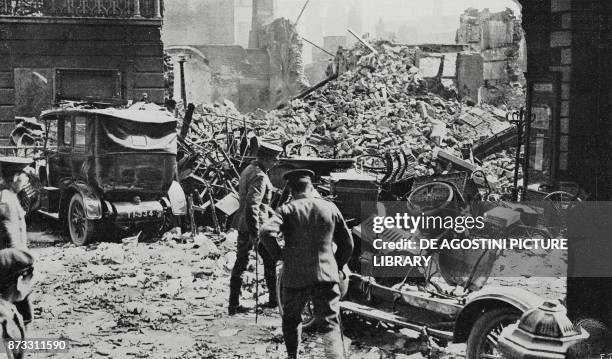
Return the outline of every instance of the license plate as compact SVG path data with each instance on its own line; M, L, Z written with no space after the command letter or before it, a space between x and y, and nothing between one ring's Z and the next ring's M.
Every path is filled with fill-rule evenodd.
M145 218L156 217L161 217L161 212L160 212L156 210L144 210L142 211L133 211L129 213L128 218L133 219Z

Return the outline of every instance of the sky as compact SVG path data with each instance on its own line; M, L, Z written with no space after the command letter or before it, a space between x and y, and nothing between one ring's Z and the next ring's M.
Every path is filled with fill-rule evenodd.
M501 11L508 7L520 16L520 8L514 1L510 0L310 0L300 20L298 27L301 35L309 40L321 45L323 41L323 36L336 36L347 35L346 28L358 26L355 20L350 20L346 12L356 3L361 2L363 10L361 16L361 34L369 33L374 36L377 22L382 19L386 24L387 30L395 30L400 26L407 27L414 44L427 42L448 43L454 42L455 32L459 26L459 19L464 10L471 7L479 9L489 8L493 12ZM276 0L276 16L296 20L306 0Z
M372 21L376 21L376 17L380 16L388 18L404 18L408 19L412 16L439 14L444 16L449 15L460 14L466 9L470 7L481 9L488 7L493 11L500 11L508 7L518 11L518 7L512 0L439 0L441 1L429 0L425 1L421 0L373 0L363 2L366 10L366 14L372 14L365 17ZM350 3L350 0L329 0L332 1L342 1ZM396 11L400 9L403 11Z
M420 16L433 14L434 12L443 15L461 14L467 8L472 7L482 9L487 7L494 11L500 11L508 7L518 13L519 7L514 1L510 0L361 0L364 7L364 17L368 25L372 26L377 22L379 17L394 19L408 19ZM296 19L303 5L308 0L276 0L280 11L279 16L286 16ZM357 0L327 0L311 1L304 12L303 16L309 16L316 15L317 9L317 3L327 4L338 3L349 6Z
M302 37L323 47L325 36L346 36L350 40L346 45L351 46L355 39L348 34L347 28L351 28L360 35L369 33L371 39L376 38L376 27L380 20L385 21L385 32L393 32L402 34L399 42L411 44L434 43L454 43L456 31L459 27L461 14L468 8L473 7L481 10L487 7L493 12L502 11L507 7L511 8L516 14L520 14L518 5L513 0L275 0L275 17L283 17L296 21L304 4L308 4L298 24L298 31ZM226 0L167 0L163 39L166 44L202 44L206 43L225 44L238 44L244 47L248 46L252 15L251 10L252 0L233 0L235 21L233 31L222 26L217 26L219 22L223 23L224 15L232 16L233 12L220 5L233 3ZM204 33L212 36L210 26L229 36L234 36L233 42L218 38L210 40ZM304 62L309 63L312 59L313 47L305 41L304 50ZM203 16L211 16L205 12L215 8L222 13L212 15L217 21L201 21Z

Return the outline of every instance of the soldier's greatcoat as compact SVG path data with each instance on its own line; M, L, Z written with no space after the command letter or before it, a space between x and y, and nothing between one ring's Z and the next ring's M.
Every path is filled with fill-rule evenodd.
M320 283L339 283L339 271L348 261L352 253L353 247L352 237L342 215L334 203L314 195L308 196L296 196L293 201L280 207L277 211L275 216L260 229L260 238L273 257L280 257L280 249L275 239L279 232L284 233L285 247L282 256L284 263L283 286L294 288L301 288ZM332 245L335 241L338 249L333 253Z
M280 207L273 218L262 226L259 237L274 259L282 257L283 261L282 305L284 309L282 327L289 358L296 358L300 341L300 324L302 320L302 311L307 301L311 299L314 306L314 319L322 336L325 358L344 358L339 321L339 304L340 300L339 279L339 270L348 262L353 250L353 239L338 208L332 203L317 196L313 193L296 195L293 201ZM276 239L280 232L284 234L285 246L282 256ZM337 251L333 252L333 243L337 244Z
M263 168L257 161L253 161L241 174L239 182L239 208L234 220L234 226L239 232L248 233L252 238L256 238L259 230L262 224L268 217L268 210L274 188Z

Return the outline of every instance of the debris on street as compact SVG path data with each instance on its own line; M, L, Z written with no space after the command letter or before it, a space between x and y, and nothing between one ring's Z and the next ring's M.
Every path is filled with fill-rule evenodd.
M276 310L267 309L259 316L259 324L255 325L254 312L232 317L227 317L228 278L235 259L236 232L230 232L228 240L216 246L212 242L216 236L201 234L192 239L188 233L183 242L179 236L167 234L161 242L135 244L101 243L83 247L65 244L35 249L39 268L37 289L32 295L34 306L38 311L30 330L32 335L50 333L70 341L72 357L171 358L215 358L229 356L244 358L282 358L285 350L280 331L280 318ZM342 321L345 328L345 343L352 358L417 358L422 347L417 333L406 329L399 332L349 315ZM493 284L505 286L521 286L548 297L563 297L565 289L563 278L492 278ZM255 307L255 258L252 254L245 277L242 302L246 306ZM445 359L461 357L463 346L450 346L429 357ZM314 355L320 350L316 336L307 336L303 347ZM260 304L267 296L264 278L260 278ZM507 263L502 261L502 265L515 265L522 262ZM539 257L532 257L531 262L537 262ZM63 324L61 328L56 325L59 319Z

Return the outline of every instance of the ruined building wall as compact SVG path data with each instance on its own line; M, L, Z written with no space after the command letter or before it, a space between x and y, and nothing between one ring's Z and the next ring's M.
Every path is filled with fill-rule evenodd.
M505 104L514 107L520 106L524 100L524 95L520 88L525 82L523 74L525 65L521 46L524 46L523 33L520 21L510 9L492 14L488 9L480 10L469 8L461 15L459 28L456 37L456 42L468 44L471 51L480 53L483 58L483 70L484 86L481 93L481 101L497 105Z
M300 37L291 21L283 18L275 19L271 24L263 26L258 36L259 40L258 47L267 50L270 58L270 103L272 107L285 102L292 97L300 93L309 86L308 82L304 74L304 67L302 58L303 44Z
M270 71L269 66L270 61L266 50L258 49L245 49L239 46L207 45L183 46L170 47L166 49L174 61L174 99L180 102L180 75L178 63L179 56L183 56L186 60L184 65L185 73L185 84L187 101L196 104L220 102L227 100L232 101L240 112L249 112L259 108L267 108L269 104Z

